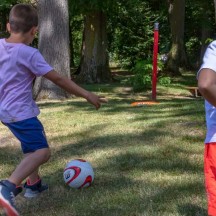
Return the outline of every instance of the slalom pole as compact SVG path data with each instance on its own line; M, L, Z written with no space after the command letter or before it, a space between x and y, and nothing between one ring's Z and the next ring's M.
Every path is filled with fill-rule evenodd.
M153 56L153 63L152 80L152 100L156 101L156 93L157 77L157 69L158 53L158 48L159 32L159 24L157 21L154 25L154 39Z

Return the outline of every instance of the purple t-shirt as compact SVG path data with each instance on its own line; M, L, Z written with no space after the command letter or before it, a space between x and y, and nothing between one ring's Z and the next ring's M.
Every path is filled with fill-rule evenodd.
M37 116L40 112L37 106L32 97L32 85L33 81L36 76L42 76L54 69L44 60L44 59L40 52L36 49L21 43L7 43L4 39L0 39L0 121L7 123L20 121Z

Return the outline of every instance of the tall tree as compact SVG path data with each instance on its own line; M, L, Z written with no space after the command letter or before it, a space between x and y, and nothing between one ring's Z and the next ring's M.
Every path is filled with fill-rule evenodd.
M201 6L200 10L200 14L201 20L200 19L201 27L201 46L200 59L199 63L201 63L205 52L207 47L209 43L209 38L211 38L213 30L212 25L211 18L213 15L210 5L214 6L213 5L211 1L210 3L209 0L207 0L199 3L200 7ZM215 0L213 1L216 2Z
M48 63L64 76L70 77L69 38L69 25L68 4L68 0L38 0L39 22L39 49L45 58ZM37 79L34 86L34 96L38 99L43 98L54 99L67 98L68 94L63 90L48 80L43 78Z
M172 39L172 43L171 48L169 52L166 68L169 71L174 75L175 74L180 74L179 69L182 66L187 66L188 62L185 49L184 36L185 13L185 0L168 0L169 6L169 16L171 32Z
M214 0L214 4L215 12L215 24L216 22L216 0Z
M84 28L82 45L81 58L79 69L79 74L78 78L81 82L90 83L100 83L109 81L111 77L110 75L109 62L107 35L107 17L106 15L108 10L113 7L112 5L113 1L106 0L104 1L97 0L87 1L88 0L81 1L71 2L71 8L85 15L84 24Z
M86 83L97 83L106 82L110 80L109 60L108 56L107 43L106 18L106 15L101 11L95 11L86 15L84 25L84 30L82 48L82 53L80 66L80 70L79 79Z

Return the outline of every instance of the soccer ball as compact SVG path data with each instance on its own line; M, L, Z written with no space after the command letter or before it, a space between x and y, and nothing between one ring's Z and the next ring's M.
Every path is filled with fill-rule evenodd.
M78 188L78 189L90 186L92 183L94 179L94 172L92 167L90 163L82 159L75 159L77 160L72 160L66 164L63 175L65 183L71 187L74 188Z

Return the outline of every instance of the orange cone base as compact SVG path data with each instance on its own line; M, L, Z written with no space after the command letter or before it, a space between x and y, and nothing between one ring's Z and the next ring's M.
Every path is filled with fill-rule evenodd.
M149 106L153 105L157 105L160 103L156 101L137 101L139 102L135 102L131 103L131 106L135 107L138 106L147 106L145 105Z

